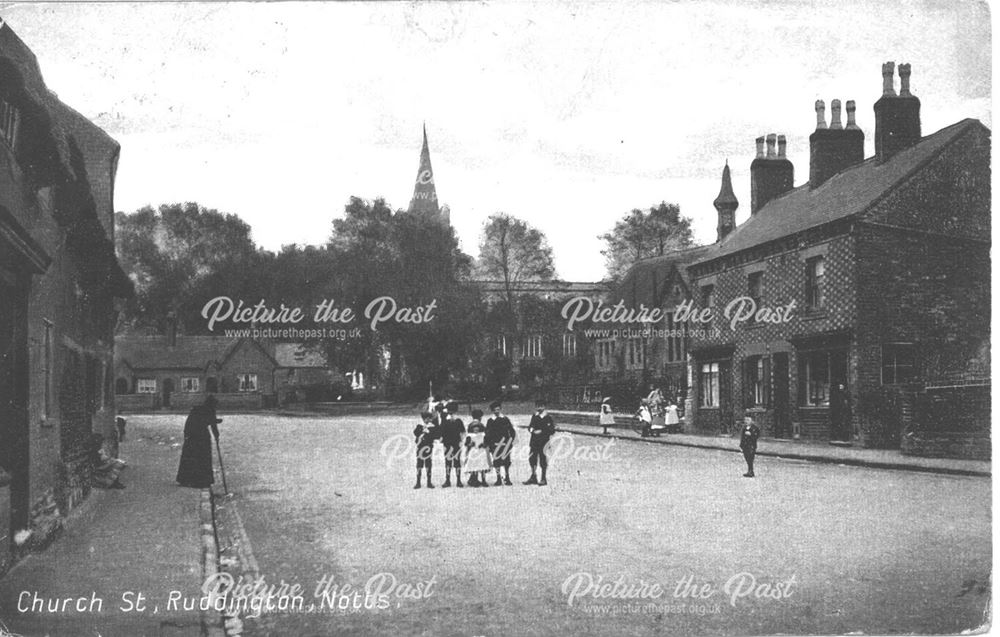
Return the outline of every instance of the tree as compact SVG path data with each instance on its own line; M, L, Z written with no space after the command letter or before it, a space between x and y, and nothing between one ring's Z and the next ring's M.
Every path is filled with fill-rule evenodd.
M388 296L401 308L425 306L433 301L436 306L433 321L417 324L389 321L371 331L361 316L362 337L351 341L331 343L328 350L331 358L364 369L370 380L385 384L388 393L404 385L423 387L430 381L439 387L467 363L467 349L474 339L474 322L470 318L478 302L468 283L472 260L458 249L458 241L451 226L430 218L402 211L394 212L382 198L370 202L353 196L345 209L345 217L336 219L328 246L337 276L329 289L345 304L356 308L360 316L373 299Z
M679 205L662 202L657 206L650 207L648 211L634 209L616 222L612 230L598 237L606 243L606 247L602 252L605 258L608 275L612 281L618 281L634 263L642 259L664 255L672 251L692 246L691 218L680 216Z
M201 307L214 291L231 296L248 281L246 274L255 270L258 254L250 234L250 227L236 215L221 213L192 202L183 204L164 204L157 209L147 206L131 214L116 213L116 239L118 256L123 268L135 285L136 295L125 304L123 319L127 327L165 330L167 317L174 313L190 330L204 323L198 319ZM211 283L217 290L205 289Z
M514 342L511 352L515 369L520 354L519 347L523 331L523 318L520 314L517 292L522 283L533 281L551 281L556 276L552 251L544 234L524 221L503 213L497 213L489 217L485 223L481 236L476 271L478 278L501 282L505 313L504 322Z

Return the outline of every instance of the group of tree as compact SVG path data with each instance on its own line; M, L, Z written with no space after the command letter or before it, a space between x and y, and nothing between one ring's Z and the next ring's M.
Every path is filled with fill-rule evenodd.
M269 307L302 307L309 320L317 303L329 299L339 308L351 307L358 316L354 324L363 326L358 338L317 340L308 345L322 349L340 370L363 370L368 379L392 392L441 387L456 377L486 370L492 385L511 381L511 371L517 368L523 334L556 313L524 288L527 282L552 282L556 276L553 252L544 234L529 223L505 213L492 214L482 226L477 260L462 252L452 227L435 219L392 208L385 200L351 197L342 214L333 219L329 240L322 246L286 246L275 252L256 247L249 227L240 217L190 203L145 207L130 214L116 214L119 261L135 285L136 295L127 301L120 318L119 332L163 333L175 318L187 335L209 333L201 311L208 300L222 295L252 305L263 298ZM646 211L632 210L603 235L609 280L617 280L635 261L691 244L690 220L680 216L677 205L663 203ZM434 320L420 323L389 320L370 330L361 313L374 298L391 297L398 307L419 307L435 301ZM488 336L503 332L511 345L506 355L498 355ZM488 283L496 298L483 298L483 286ZM215 325L215 334L228 327L247 327L223 324Z

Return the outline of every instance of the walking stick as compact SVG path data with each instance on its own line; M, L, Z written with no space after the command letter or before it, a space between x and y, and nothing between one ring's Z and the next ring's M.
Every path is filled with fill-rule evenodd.
M223 460L219 443L218 437L215 437L215 441L219 460L220 469L224 487L224 496L229 494Z

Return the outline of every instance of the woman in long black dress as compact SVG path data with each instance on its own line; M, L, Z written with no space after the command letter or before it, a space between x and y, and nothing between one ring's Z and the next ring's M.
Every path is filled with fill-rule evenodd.
M209 428L217 440L219 435L217 425L222 420L217 418L215 400L213 396L209 396L203 405L195 406L191 411L185 423L183 448L176 480L183 487L206 488L214 483L212 460L212 443Z

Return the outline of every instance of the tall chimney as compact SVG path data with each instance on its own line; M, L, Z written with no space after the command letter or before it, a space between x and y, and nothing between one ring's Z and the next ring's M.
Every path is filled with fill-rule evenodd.
M855 164L864 161L864 134L854 121L855 107L853 100L847 102L848 121L846 129L841 123L841 103L838 98L831 101L831 120L829 128L817 124L817 128L810 136L810 173L809 184L811 189L819 186L832 176ZM822 101L816 103L818 112Z
M723 169L720 192L713 204L716 209L718 214L717 237L717 241L720 242L735 228L735 212L739 204L737 199L733 191L729 166L727 161Z
M764 137L757 138L757 156L751 164L751 214L755 214L771 200L793 189L794 173L793 165L786 155L787 142L784 135L778 136L772 133ZM765 139L767 147L766 156L763 152L762 143ZM777 153L774 146L778 148Z
M169 312L167 316L167 329L168 345L171 347L176 347L177 341L177 318L175 312Z
M921 139L920 100L910 92L910 79L911 69L910 64L899 64L900 90L898 97L892 88L894 62L886 62L883 66L883 94L874 106L876 123L875 130L875 153L879 162L886 161L900 151L917 143Z

